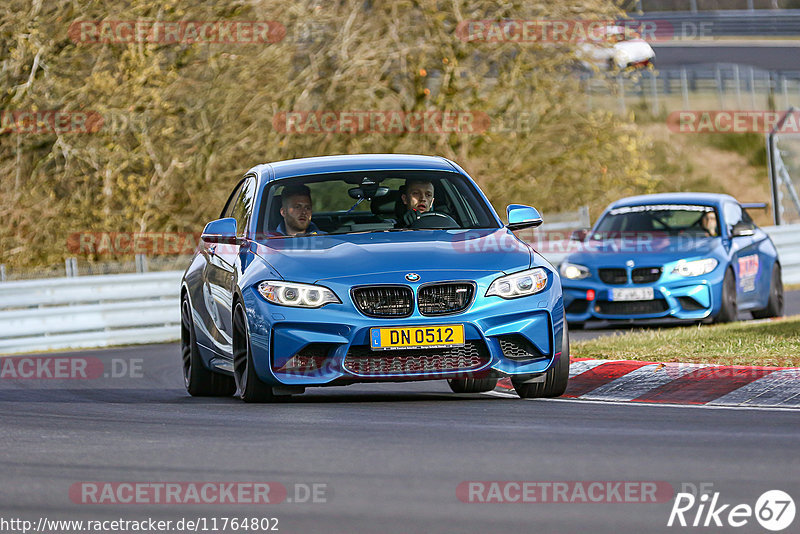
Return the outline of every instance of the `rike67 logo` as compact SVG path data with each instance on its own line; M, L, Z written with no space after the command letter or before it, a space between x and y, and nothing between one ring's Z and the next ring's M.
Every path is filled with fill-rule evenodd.
M785 530L793 523L796 512L795 503L789 494L780 490L770 490L763 493L756 501L754 507L746 503L734 504L722 502L719 492L697 494L681 492L677 494L667 523L668 527L678 526L683 527L731 527L736 528L751 524L753 519L765 529L776 532Z

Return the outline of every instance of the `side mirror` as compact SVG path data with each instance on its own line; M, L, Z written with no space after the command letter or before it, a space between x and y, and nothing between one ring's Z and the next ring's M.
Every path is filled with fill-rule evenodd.
M507 228L513 231L531 227L535 228L541 225L543 221L539 212L534 208L529 206L516 204L507 205L507 217L508 221Z
M731 233L732 237L752 236L755 232L753 227L751 224L744 222L739 222L732 227Z
M205 242L210 243L239 244L239 240L236 235L236 220L233 218L224 218L209 222L205 227L201 235L201 239Z
M589 234L590 229L582 229L576 230L571 233L570 239L574 241L578 241L583 242Z

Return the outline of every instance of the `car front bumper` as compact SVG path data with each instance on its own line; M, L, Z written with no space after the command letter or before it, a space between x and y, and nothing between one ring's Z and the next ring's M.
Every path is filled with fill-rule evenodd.
M720 306L724 269L718 268L710 274L702 277L683 278L662 276L657 282L649 284L630 284L614 285L606 284L593 278L584 280L563 280L563 293L567 322L572 323L585 323L591 321L618 321L653 322L658 320L691 321L699 321L716 315ZM653 287L654 299L645 301L614 301L612 297L613 289Z
M494 376L534 376L545 372L560 358L564 324L563 301L557 277L551 272L547 288L534 295L508 300L497 297L484 297L490 279L478 281L475 298L465 312L444 316L422 316L416 306L411 316L403 318L371 318L361 314L349 298L349 288L332 283L324 284L340 296L342 304L329 304L317 310L280 306L267 302L252 286L243 292L247 313L254 367L261 381L273 385L307 386L376 381L397 381ZM449 349L407 349L373 351L370 347L370 329L376 327L398 327L452 325L464 325L465 347Z

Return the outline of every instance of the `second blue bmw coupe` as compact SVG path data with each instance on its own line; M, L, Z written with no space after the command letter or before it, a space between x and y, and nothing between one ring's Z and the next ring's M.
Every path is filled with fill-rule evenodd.
M529 206L510 205L505 226L474 182L459 166L445 158L401 155L359 155L299 159L252 167L233 191L218 220L207 223L198 249L184 276L181 290L183 370L187 389L193 395L237 395L247 402L268 401L302 392L307 387L369 382L447 379L454 392L479 392L493 389L499 377L509 377L521 397L559 396L566 388L569 369L569 349L559 273L511 231L541 225L539 213Z
M783 289L780 264L776 248L767 234L755 225L744 206L728 195L704 193L672 193L630 197L611 203L591 230L577 234L575 250L560 266L564 290L567 319L575 327L591 321L652 321L727 322L736 320L739 311L750 311L755 318L777 317L783 314Z

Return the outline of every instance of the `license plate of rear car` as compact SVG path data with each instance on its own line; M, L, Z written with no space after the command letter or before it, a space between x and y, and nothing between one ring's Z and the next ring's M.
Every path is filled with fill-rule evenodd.
M616 288L612 290L611 299L613 301L633 301L654 300L654 288Z
M407 349L416 348L437 348L459 346L464 346L464 325L445 325L421 327L391 327L371 328L370 337L371 350Z

